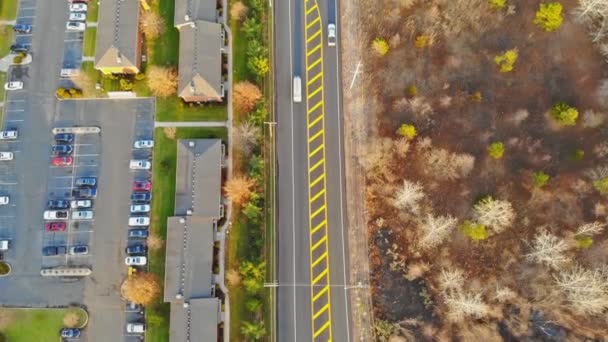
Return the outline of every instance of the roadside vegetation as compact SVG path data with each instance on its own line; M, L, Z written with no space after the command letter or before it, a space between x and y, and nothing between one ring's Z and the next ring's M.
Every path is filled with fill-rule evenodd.
M13 20L15 20L17 13L18 4L18 0L2 0L0 3L0 20L8 21Z
M84 36L83 49L83 55L86 57L94 57L95 55L96 39L97 28L95 27L90 27L85 30Z
M354 92L361 95L344 105L355 114L353 143L365 150L357 158L366 175L365 193L373 314L378 341L414 341L593 340L608 337L606 314L608 310L608 233L606 229L608 182L608 145L605 141L608 107L608 79L605 72L608 53L608 2L589 0L537 1L513 0L463 0L385 1L380 7L374 0L357 1L358 37L367 49L358 51L349 43L342 55L361 58L365 77L358 77Z
M79 308L51 309L6 308L0 309L0 341L30 342L49 341L56 341L60 339L59 335L61 328L67 327L82 328L88 321L87 313L83 310Z

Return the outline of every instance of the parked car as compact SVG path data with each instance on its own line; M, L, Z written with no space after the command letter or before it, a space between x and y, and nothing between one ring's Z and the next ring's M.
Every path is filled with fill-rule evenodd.
M134 333L143 334L145 331L145 325L142 323L128 323L126 327L127 334L128 333Z
M73 147L70 145L53 145L51 149L52 154L57 155L67 155L72 153L73 151Z
M13 152L0 152L0 161L8 161L13 160L14 156Z
M0 196L0 205L8 205L10 201L10 197L7 195L3 195L5 196Z
M86 12L87 10L87 4L83 3L71 3L69 6L69 11L72 12Z
M63 255L67 253L67 247L65 246L47 246L43 248L42 253L44 256L48 256Z
M70 203L70 207L73 209L90 208L92 207L92 201L90 200L72 200Z
M70 21L66 23L66 30L71 31L78 31L80 32L85 31L86 28L86 24L83 22Z
M151 208L150 205L146 204L134 204L130 206L130 212L133 213L145 213L149 212Z
M19 81L13 81L5 83L4 88L6 90L18 90L23 89L23 82Z
M147 251L147 247L141 244L137 244L137 245L128 246L125 250L126 254L129 255L138 255L145 254Z
M60 156L52 158L52 165L55 166L68 166L72 165L73 160L72 157L68 156Z
M86 255L89 253L89 249L88 246L84 245L77 245L79 246L74 246L70 248L69 253L71 255Z
M60 331L62 339L63 338L76 338L80 337L81 332L80 329L76 328L64 328Z
M74 134L70 133L59 133L61 134L56 134L55 137L54 137L57 142L68 143L69 143L73 142L74 138Z
M97 178L95 177L80 177L76 179L75 184L76 186L83 187L96 187L97 183Z
M136 149L142 149L153 148L154 144L154 141L152 140L137 140L136 142L135 140L133 147Z
M126 304L125 312L139 312L143 310L143 306L134 302L128 301Z
M148 226L150 222L150 221L149 217L145 216L140 216L142 217L130 217L128 221L128 225L131 226Z
M128 233L128 237L131 238L144 238L148 237L149 233L147 229L137 228L133 229L129 229Z
M76 198L86 198L84 199L92 198L96 198L97 196L97 189L95 188L81 188L77 189L73 189L72 192L72 196Z
M45 224L45 230L48 231L65 231L67 227L67 224L64 222L50 222Z
M69 3L85 3L85 4L89 2L89 0L68 0Z
M125 258L125 264L128 266L139 266L146 265L147 263L147 258L144 256L130 256Z
M71 12L69 15L69 20L72 21L85 21L86 19L86 14L81 12Z
M152 196L150 192L140 192L138 193L133 193L131 196L131 200L134 202L148 202L151 200Z
M328 46L330 47L334 47L336 44L336 25L332 23L330 24L328 24L328 28L327 32L328 36Z
M72 220L92 220L94 217L94 212L91 210L83 210L79 211L73 211L72 214Z
M149 181L134 181L132 186L132 190L135 191L150 191L151 189L151 182Z
M66 210L45 210L43 214L43 219L46 220L63 220L68 218L68 211Z
M49 200L47 203L47 207L50 209L68 209L70 204L69 201L65 200Z
M150 161L146 160L131 160L129 165L130 169L137 170L148 170L151 168L151 164Z
M30 47L24 44L19 44L17 43L10 46L10 49L12 53L28 53Z
M24 34L28 34L31 33L32 29L32 26L27 24L17 24L13 26L13 30L18 33Z
M0 140L10 140L17 139L18 137L18 131L16 130L8 130L4 131L0 131Z

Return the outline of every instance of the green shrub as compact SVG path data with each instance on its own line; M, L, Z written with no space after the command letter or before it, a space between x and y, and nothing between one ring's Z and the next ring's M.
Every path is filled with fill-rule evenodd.
M56 93L57 97L61 98L65 98L64 97L66 93L66 90L65 89L60 87L61 88L57 88Z
M146 78L146 74L144 73L139 73L135 75L135 80L140 81L145 79Z
M251 297L247 299L245 303L245 306L247 310L254 313L259 311L262 306L263 303L262 302L259 298L255 297Z
M575 237L576 242L579 249L587 249L591 246L593 242L593 238L591 236L585 235L581 235L583 236L579 236Z
M546 185L547 182L549 181L550 177L549 175L542 171L539 171L534 173L532 177L533 179L534 186L541 188Z
M77 90L74 88L70 88L68 91L70 95L73 95L77 93Z
M585 153L584 150L580 149L576 149L571 153L570 158L575 161L579 161L583 159Z
M548 32L554 31L560 27L563 21L562 10L563 10L562 5L558 2L554 2L550 3L541 3L540 7L535 16L534 23L543 29Z
M10 266L5 262L0 262L0 275L4 275L8 274L10 270Z
M482 100L482 95L480 91L476 91L471 95L471 99L472 101L480 103Z
M21 64L23 61L23 57L20 55L18 55L13 57L13 63L16 64Z
M566 103L561 102L554 105L551 109L551 114L561 125L568 126L575 126L579 114L577 109L566 104Z
M500 72L503 73L509 72L514 69L514 65L518 57L518 49L512 49L506 51L502 54L495 57L494 60L496 64L500 67Z
M408 124L402 124L397 131L397 135L398 134L408 139L408 140L412 140L417 134L417 132L415 126Z
M460 228L463 234L468 237L475 241L479 241L487 239L487 231L484 225L473 222L467 220L462 224Z
M593 182L594 187L599 193L603 195L608 194L608 177L603 177L605 178L602 178Z
M487 148L488 152L491 157L495 159L499 159L503 157L504 153L504 144L501 142L494 142Z
M129 91L133 89L133 83L126 79L120 79L119 83L121 91Z
M505 7L506 5L506 0L489 0L490 7L494 9L501 9Z
M269 71L269 61L267 57L257 56L253 57L250 57L248 60L247 65L250 71L260 78L264 77Z
M407 96L411 97L415 97L417 94L417 87L415 85L411 85L407 87L406 92Z
M382 56L386 55L389 51L389 45L387 41L383 38L375 38L372 43L372 47L375 52L379 55Z

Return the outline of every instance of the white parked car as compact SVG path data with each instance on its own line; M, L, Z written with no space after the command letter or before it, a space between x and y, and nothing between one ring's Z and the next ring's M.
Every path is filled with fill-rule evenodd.
M43 212L43 219L46 220L63 220L68 219L68 211L64 210L48 210Z
M73 211L72 214L72 219L75 220L89 220L93 219L94 215L93 211L89 210L86 210L82 211Z
M125 264L129 266L142 266L147 264L147 258L144 256L133 256L131 257L126 257L125 260Z
M154 141L152 140L138 140L134 142L134 146L132 146L136 149L140 149L153 148L154 144Z
M334 24L328 24L328 46L330 47L334 47L336 44L336 25Z
M86 208L90 208L92 205L92 201L90 200L72 200L70 203L71 208L73 209Z
M128 223L129 226L148 226L150 222L150 219L151 218L142 216L143 217L130 217Z
M10 200L9 196L0 196L0 205L7 205L9 204Z
M6 90L18 90L23 89L23 82L19 81L13 81L5 83L4 88Z
M71 31L85 31L86 27L86 24L82 22L80 22L70 21L66 23L66 30Z
M126 327L127 334L128 333L139 333L141 334L145 332L145 325L141 323L128 323Z
M73 3L69 5L69 11L72 12L86 12L87 10L87 5L83 3Z
M130 206L130 212L133 213L146 213L150 211L150 205L146 204L135 204Z
M146 160L131 160L129 165L130 169L137 170L149 170L151 167L151 165L150 161Z
M69 14L69 20L72 21L85 21L86 19L86 14L81 12L73 12Z
M6 140L17 139L18 137L18 131L16 130L9 130L5 131L0 131L0 140Z
M14 159L14 155L13 152L0 152L0 161L9 161Z

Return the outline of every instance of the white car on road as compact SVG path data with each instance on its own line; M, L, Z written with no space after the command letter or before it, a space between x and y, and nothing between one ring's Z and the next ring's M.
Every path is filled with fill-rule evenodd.
M71 208L73 209L86 208L90 208L92 205L92 201L90 200L72 200L70 203Z
M4 88L6 90L18 90L23 89L23 82L19 81L13 81L5 83Z
M87 10L87 5L82 3L73 3L69 5L69 11L72 12L86 12Z
M336 25L334 24L328 24L328 46L330 47L334 47L336 44Z
M70 21L66 23L66 30L71 31L85 31L86 27L86 24L82 22Z
M137 333L142 334L145 332L145 328L144 324L140 323L128 323L126 327L127 334L128 333Z
M77 12L71 12L69 16L69 20L72 21L85 21L86 19L86 15L85 13Z
M0 161L9 161L14 159L14 155L13 152L0 152Z
M130 169L137 170L149 170L151 167L151 162L147 160L131 160L129 165Z
M8 140L17 139L18 137L18 131L16 130L10 130L6 131L0 131L0 140Z
M43 212L43 219L46 220L61 220L68 219L68 211L60 210L48 210Z
M134 257L126 257L125 260L125 264L128 266L142 266L147 264L147 258L144 256L136 256Z
M9 196L0 196L0 205L7 205L9 204L10 200Z
M134 146L132 146L136 149L140 149L153 148L154 144L154 141L152 140L138 140L134 142Z
M75 220L92 220L94 216L94 215L93 211L89 210L86 210L82 211L73 211L72 214L72 219Z
M150 205L146 204L135 204L130 206L130 212L133 213L146 213L150 211Z
M128 221L128 225L131 226L148 226L150 222L150 218L148 217L140 216L142 217L130 217Z

